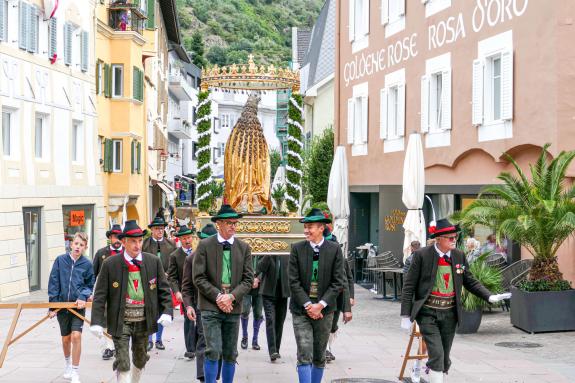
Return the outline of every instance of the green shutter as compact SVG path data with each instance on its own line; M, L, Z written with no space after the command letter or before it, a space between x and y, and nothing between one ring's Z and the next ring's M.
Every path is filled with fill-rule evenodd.
M137 145L137 173L140 174L141 174L141 142L138 142Z
M147 0L147 28L150 29L154 29L155 27L155 0Z
M144 74L143 70L140 70L139 72L140 82L139 86L140 96L140 101L144 102L143 101L144 95Z
M98 60L95 67L95 73L96 91L96 95L100 95L99 82L100 84L99 77L101 64L102 63Z
M109 64L104 64L104 93L105 97L111 97L111 68Z
M81 34L81 70L85 72L88 70L89 63L89 35L87 31L82 31Z
M106 172L110 172L109 161L108 159L110 155L110 151L109 144L110 140L109 139L105 139L104 142L104 147L103 166L103 171Z
M133 69L133 74L132 78L133 86L133 93L132 98L137 100L138 98L138 81L139 77L138 72L138 68L134 66Z
M50 19L49 24L49 59L53 58L56 53L57 55L57 19L54 17Z
M28 41L28 34L27 36L28 28L28 21L29 23L28 11L29 5L21 0L19 3L19 29L18 44L20 49L26 50Z

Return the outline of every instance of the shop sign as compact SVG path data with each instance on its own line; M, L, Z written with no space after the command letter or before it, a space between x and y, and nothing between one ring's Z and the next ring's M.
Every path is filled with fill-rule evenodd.
M397 226L402 226L406 216L406 212L399 209L393 209L389 214L384 217L385 231L395 232L397 230Z
M71 211L70 212L70 226L83 226L85 223L85 215L84 210L73 210Z

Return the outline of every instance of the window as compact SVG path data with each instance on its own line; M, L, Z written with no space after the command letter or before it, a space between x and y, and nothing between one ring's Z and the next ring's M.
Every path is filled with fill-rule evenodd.
M385 76L385 88L381 89L380 94L380 138L384 140L384 152L391 152L403 150L403 138L405 134L405 70L401 69Z
M224 155L225 153L225 143L220 143L219 152L220 157Z
M218 134L220 130L219 127L220 123L220 119L218 117L214 117L212 121L212 123L214 134Z
M352 144L352 155L367 155L368 129L368 91L367 83L354 86L353 92L353 97L348 100L348 125L347 138L348 144Z
M217 159L218 160L220 156L219 152L219 148L212 148L212 160L213 164L217 164L218 163Z
M451 5L451 0L422 0L422 2L425 6L425 16L428 17L433 15L441 11L450 7Z
M450 137L441 137L434 139L429 139L429 136L438 133L449 131L451 127L451 57L450 52L442 55L426 60L426 73L421 79L421 129L422 133L429 133L426 139L426 147L430 147L445 146L449 145Z
M122 172L122 140L112 140L112 169L110 169L114 172Z
M141 143L137 141L133 140L131 146L131 173L134 174L136 173L139 174L141 173Z
M381 24L385 26L385 37L387 38L405 29L405 6L406 0L381 0Z
M198 144L196 142L192 142L192 158L193 160L197 160L197 154Z
M352 42L352 49L353 53L368 47L368 41L367 37L369 33L369 20L370 0L349 0L349 41Z
M118 98L123 96L123 64L114 64L111 66L112 70L112 97Z
M8 4L7 0L0 0L0 41L8 41Z
M229 128L230 126L230 114L221 114L220 117L220 127L223 128Z
M478 42L478 58L473 61L472 124L479 127L479 141L512 138L513 101L513 48L512 31L508 31Z
M41 115L36 115L35 122L35 131L34 138L35 146L34 144L35 150L35 158L40 159L45 158L47 153L45 149L47 145L46 139L47 137L47 127L46 120L45 116Z
M12 155L12 142L13 138L12 131L12 113L6 111L2 111L2 141L3 155L8 157Z
M84 147L83 138L83 131L82 126L80 122L73 122L72 129L72 162L79 163L83 163L83 151Z
M105 67L104 63L100 60L99 59L96 65L96 94L98 95L103 94L105 89L105 85L104 81L105 75L104 73Z

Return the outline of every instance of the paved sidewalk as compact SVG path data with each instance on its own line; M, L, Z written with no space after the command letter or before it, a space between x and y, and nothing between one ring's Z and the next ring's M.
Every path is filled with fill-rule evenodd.
M572 347L575 342L575 332L531 335L513 328L509 323L509 314L498 310L485 315L479 332L473 335L457 336L454 343L452 359L453 363L447 383L481 382L518 383L571 382L575 374ZM358 286L356 290L358 302L354 311L354 320L341 328L334 352L338 359L326 368L324 382L328 383L337 378L369 378L396 381L408 337L399 330L399 303L376 299L373 294ZM64 383L62 376L64 362L61 349L57 322L55 318L41 326L9 348L7 359L0 371L0 382L45 382ZM289 314L285 326L280 363L271 364L267 355L264 326L260 333L261 351L240 350L236 379L237 383L297 383L295 342ZM152 354L144 375L142 383L188 383L195 382L195 361L183 360L183 318L177 311L175 323L164 331L165 351L152 350ZM80 373L83 383L113 382L112 361L102 361L98 342L85 325L83 339L83 349ZM495 342L536 342L542 347L527 349L512 349L496 346ZM10 310L0 310L0 340L4 341L12 314ZM18 329L23 329L44 313L39 310L33 310L23 313ZM35 294L30 300L47 299L41 294Z

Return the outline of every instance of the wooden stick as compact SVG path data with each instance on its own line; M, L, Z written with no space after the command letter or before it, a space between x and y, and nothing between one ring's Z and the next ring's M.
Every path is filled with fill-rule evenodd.
M43 318L17 336L12 339L9 343L9 347L11 345L38 326L51 317L47 313ZM60 309L55 309L57 310L53 310L56 312L60 311Z
M22 304L18 304L16 308L16 312L14 314L12 322L6 338L3 346L2 351L0 354L0 368L1 368L4 362L8 349L9 344L12 338L16 328L16 326L22 310Z

